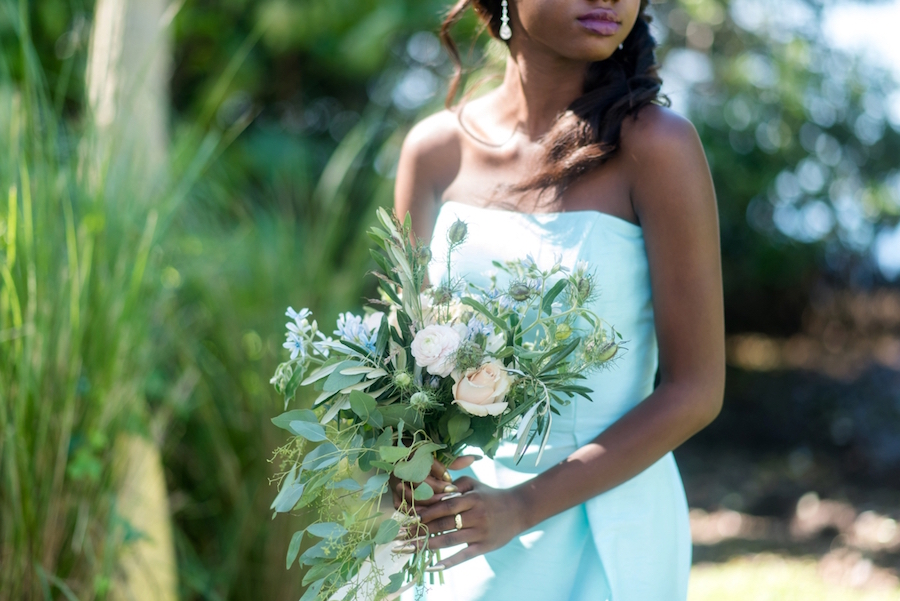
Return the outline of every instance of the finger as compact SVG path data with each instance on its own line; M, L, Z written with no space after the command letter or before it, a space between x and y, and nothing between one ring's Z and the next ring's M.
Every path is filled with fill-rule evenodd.
M483 554L485 551L483 546L477 543L468 545L467 547L447 558L443 558L439 564L430 568L426 568L426 571L439 571L442 569L446 570L468 560Z
M413 501L414 497L414 493L409 483L402 481L398 481L392 488L395 498L402 504L410 505Z
M476 543L479 531L471 529L465 529L461 530L455 530L430 537L426 542L426 547L433 551L470 543Z
M481 459L481 456L473 455L467 455L459 457L453 461L449 467L450 470L459 470L464 469L472 465L476 461Z
M478 483L478 481L468 476L463 476L454 481L454 485L458 488L459 492L463 493L467 493L475 489Z
M443 517L431 521L427 526L430 532L436 534L448 532L459 529L457 527L456 515L460 515L461 529L477 529L482 526L482 522L479 518L479 514L474 511L468 511L451 516Z
M418 511L419 518L423 524L429 524L435 520L446 517L450 517L468 510L472 508L476 502L476 498L468 494L456 497L448 498L439 503L435 503Z
M430 473L432 477L443 482L448 483L452 482L452 477L449 473L446 467L439 461L435 459L432 464L431 471Z
M458 487L456 484L445 481L441 479L437 479L429 475L425 480L436 494L458 492Z

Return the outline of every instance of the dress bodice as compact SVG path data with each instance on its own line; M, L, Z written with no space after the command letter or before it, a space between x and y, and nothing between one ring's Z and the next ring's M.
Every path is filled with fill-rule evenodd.
M587 261L599 293L588 307L617 329L624 337L626 350L606 369L590 374L583 384L593 390L593 402L577 397L553 419L550 441L539 466L535 467L536 444L514 469L525 472L539 472L552 465L574 449L587 443L651 393L658 362L648 263L641 227L612 215L592 210L550 213L526 213L475 206L448 200L439 209L430 246L434 259L429 267L429 280L439 283L446 275L447 231L458 217L468 225L468 239L455 250L452 259L453 276L488 287L490 272L497 273L498 285L506 283L503 272L498 273L492 262L523 259L529 254L543 271L558 261L571 270L579 260ZM501 462L514 451L514 445L502 445L496 457Z
M651 393L658 360L648 262L641 227L599 211L533 214L487 208L450 201L441 205L430 246L435 259L428 270L431 282L440 283L446 269L447 231L457 217L468 224L469 238L452 256L453 274L487 287L493 261L523 259L529 254L543 271L558 261L572 269L579 260L588 261L600 293L589 307L624 335L627 349L609 368L589 375L583 383L593 390L592 401L577 397L553 417L548 444L539 465L535 465L538 445L533 445L517 465L514 460L515 442L502 442L493 460L482 460L453 473L454 480L465 475L497 488L512 488L559 463L599 434ZM469 560L444 572L444 584L409 592L402 601L425 598L436 601L686 601L691 561L691 540L686 497L673 455L668 452L657 462L624 483L549 518L517 536L501 548ZM502 272L497 274L498 286L507 283ZM445 550L449 556L463 545Z

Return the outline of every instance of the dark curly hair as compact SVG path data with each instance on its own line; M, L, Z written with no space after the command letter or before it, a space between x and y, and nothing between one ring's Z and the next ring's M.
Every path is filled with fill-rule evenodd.
M566 111L560 114L551 129L543 136L542 143L547 150L543 169L527 181L514 187L517 192L554 190L556 198L576 179L607 161L619 148L622 123L628 114L636 118L640 108L652 103L668 106L670 100L660 93L661 84L655 54L657 44L650 31L651 17L645 13L650 0L641 0L639 16L632 30L624 41L622 49L617 49L609 59L591 63L587 71L582 95L572 102ZM456 68L446 98L446 106L451 109L457 96L463 71L459 52L451 34L451 28L471 6L494 37L499 39L501 0L458 0L448 13L440 28L440 37Z

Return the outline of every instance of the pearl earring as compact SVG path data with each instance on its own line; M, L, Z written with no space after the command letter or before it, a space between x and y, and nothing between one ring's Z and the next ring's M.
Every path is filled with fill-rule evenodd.
M502 40L509 40L512 36L512 31L509 25L508 6L507 0L502 0L501 7L502 7L501 22L501 26L498 32Z
M618 47L619 50L622 50L624 48L624 44L622 43L620 43Z

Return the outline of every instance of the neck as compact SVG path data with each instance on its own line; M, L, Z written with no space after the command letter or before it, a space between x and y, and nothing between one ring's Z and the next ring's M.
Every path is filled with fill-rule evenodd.
M531 49L526 49L512 45L510 51L503 82L500 87L502 112L499 117L512 123L533 140L540 138L551 128L557 117L576 99L582 95L585 75L588 63L566 59Z

